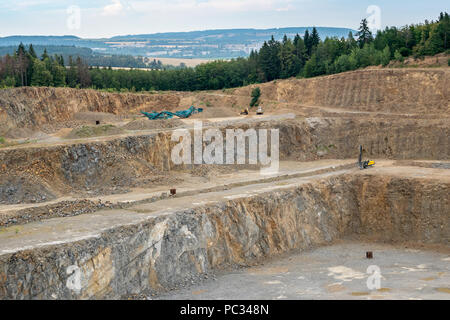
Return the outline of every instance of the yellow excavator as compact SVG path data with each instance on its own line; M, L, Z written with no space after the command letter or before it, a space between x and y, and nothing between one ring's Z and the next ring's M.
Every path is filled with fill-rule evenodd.
M375 161L371 160L362 161L362 155L363 149L361 144L359 147L359 154L358 163L359 167L361 170L369 168L374 166L375 165Z
M249 115L250 111L249 112L249 108L245 108L241 110L240 115ZM264 113L264 112L261 106L260 105L256 111L256 114L259 115L263 115Z
M248 115L249 114L249 110L250 109L246 108L242 110L241 109L240 115Z

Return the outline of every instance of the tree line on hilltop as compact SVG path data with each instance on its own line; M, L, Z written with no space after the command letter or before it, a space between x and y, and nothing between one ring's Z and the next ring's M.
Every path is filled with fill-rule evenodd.
M252 51L248 58L239 58L228 61L219 60L199 65L194 68L180 68L172 70L116 70L89 66L81 57L72 58L65 64L64 58L60 55L49 56L45 50L41 57L37 56L31 44L28 48L21 44L13 55L6 55L0 58L0 87L35 86L62 86L120 91L141 91L164 90L190 91L199 90L213 90L236 87L292 77L311 77L348 71L373 65L388 65L391 60L402 60L410 55L416 58L450 51L450 19L448 13L440 13L439 20L401 27L388 27L374 36L370 30L366 19L362 20L359 30L355 36L351 33L345 38L329 38L321 39L316 29L307 30L303 36L297 35L291 40L286 35L282 41L276 41L273 37L264 43L260 51Z

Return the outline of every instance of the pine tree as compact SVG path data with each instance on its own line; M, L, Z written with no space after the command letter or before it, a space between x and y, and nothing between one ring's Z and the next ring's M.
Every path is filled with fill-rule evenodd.
M382 55L381 62L383 66L387 66L389 63L391 59L391 51L388 45L387 44L382 53Z
M69 56L69 68L67 72L67 85L73 88L76 87L77 83L77 69L72 57L73 56Z
M26 50L24 45L22 44L24 43L20 43L16 52L17 55L21 55L19 54L25 55L27 51Z
M296 47L301 38L299 34L297 33L295 37L294 38L293 43L295 47Z
M305 32L304 37L304 43L306 48L306 52L309 57L311 54L312 48L312 44L311 39L308 28Z
M299 60L299 69L301 70L305 64L307 60L308 56L307 51L304 40L298 35L294 38L294 40L295 54Z
M299 73L300 67L300 61L296 54L296 49L290 39L285 36L283 43L280 49L279 55L280 63L280 78L287 78L295 76Z
M432 27L429 37L426 41L425 44L425 49L424 53L427 55L434 55L444 50L444 40L439 31L439 27L440 26L436 25Z
M44 60L49 58L49 56L47 52L47 50L45 47L44 52L41 58L41 61L45 61Z
M52 63L51 68L51 72L53 79L53 85L57 87L61 87L66 85L66 71L65 67L61 65L59 59L55 59Z
M269 42L265 42L262 47L260 51L259 58L261 70L264 75L265 81L271 81L275 79L279 78L280 72L280 60L278 55L280 48L280 43L275 40L273 36Z
M249 105L250 107L259 106L258 101L261 95L261 91L259 87L257 87L253 89L251 95L252 99Z
M25 86L28 85L27 82L27 72L29 65L29 61L27 58L27 54L28 54L23 43L20 43L15 55L16 63L16 69L20 79L21 86Z
M312 31L311 38L311 45L312 51L319 45L320 41L320 37L316 28L314 26Z
M365 44L368 44L372 42L373 41L373 37L372 33L369 28L368 25L367 19L363 19L361 22L360 29L359 27L357 35L358 37L358 43L361 49L362 48L363 48Z
M32 44L30 44L29 49L28 51L30 55L33 59L37 59L37 55Z
M244 80L245 84L251 84L256 82L263 81L261 73L259 67L259 55L257 51L251 50L250 55L248 59L248 68L249 72L247 77L248 78Z
M350 30L347 41L348 45L348 47L349 51L356 47L357 46L357 42L354 38L353 34Z
M45 62L38 60L36 60L33 66L33 70L32 83L30 83L34 86L52 86L53 84L53 77L51 73L46 67L46 66Z
M447 12L443 13L441 13L438 26L437 27L437 31L439 35L442 40L443 46L442 51L444 51L450 48L450 18Z

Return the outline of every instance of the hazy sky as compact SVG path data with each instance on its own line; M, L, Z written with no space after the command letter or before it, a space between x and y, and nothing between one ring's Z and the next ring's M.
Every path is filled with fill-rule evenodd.
M411 23L422 22L426 19L436 19L441 11L449 11L449 0L389 0L371 1L361 0L356 1L342 0L165 0L21 0L0 0L0 37L11 35L62 35L71 34L83 37L102 37L118 35L231 28L263 28L305 26L327 26L357 28L361 19L368 16L367 8L372 5L380 7L381 26L400 26Z

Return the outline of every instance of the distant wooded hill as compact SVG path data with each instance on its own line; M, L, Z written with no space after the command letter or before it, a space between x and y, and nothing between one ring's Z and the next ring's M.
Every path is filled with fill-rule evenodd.
M62 56L66 66L69 64L69 57L72 57L74 61L78 57L82 58L87 65L92 66L126 68L145 68L162 70L163 69L174 69L174 66L163 65L160 60L144 59L142 57L129 55L112 55L97 53L90 48L70 46L61 46L51 45L47 46L41 45L33 45L36 55L41 57L46 49L48 56ZM6 46L4 47L0 47L0 58L8 54L12 56L17 52L17 46Z
M210 43L245 43L261 41L265 41L273 35L276 40L281 40L286 35L289 37L293 37L297 34L303 35L307 29L311 32L313 27L291 27L287 28L257 29L232 29L210 30L200 31L180 32L145 34L138 35L116 36L108 39L112 41L128 40L201 40ZM357 32L354 30L346 28L322 27L316 27L317 30L321 38L332 37L347 37L350 32Z
M234 29L163 33L117 36L106 39L85 39L74 36L12 36L0 38L0 46L17 46L21 43L45 46L73 46L89 48L96 52L108 54L120 54L140 56L184 58L222 58L245 57L253 50L261 48L263 43L273 36L276 40L280 40L286 35L291 38L298 34L303 35L307 29L312 31L312 27L293 27L289 28L259 29ZM346 28L316 27L320 38L333 37L347 37L350 32L357 31Z

